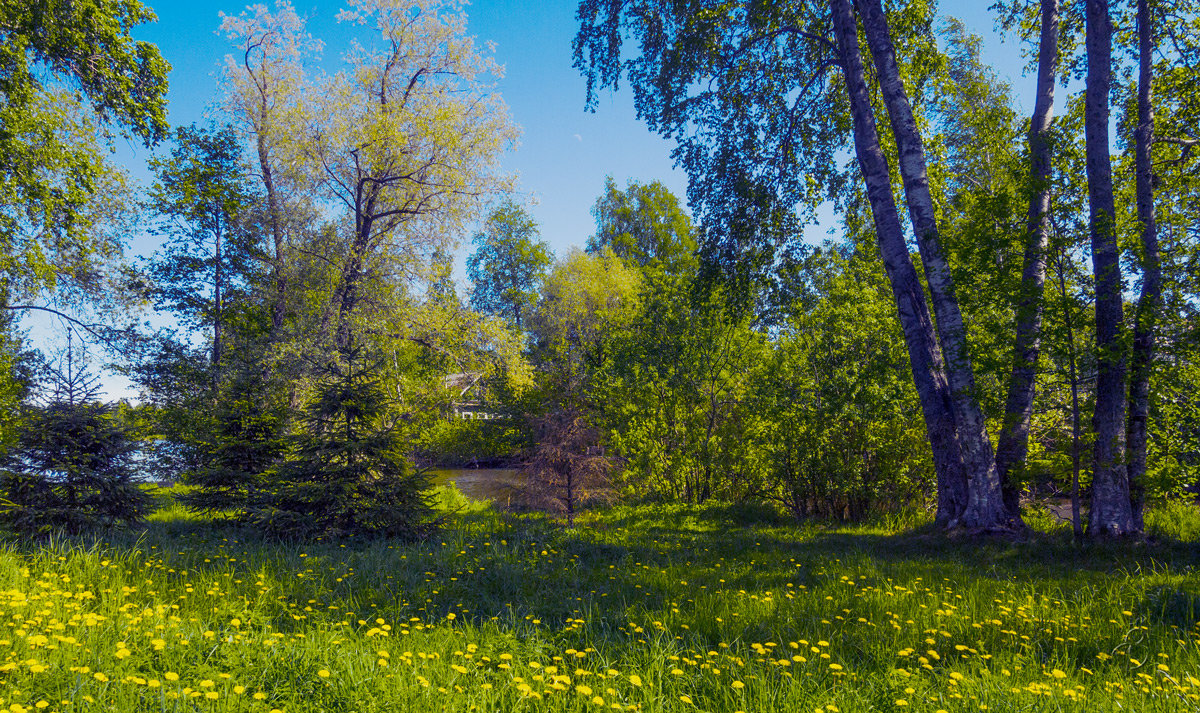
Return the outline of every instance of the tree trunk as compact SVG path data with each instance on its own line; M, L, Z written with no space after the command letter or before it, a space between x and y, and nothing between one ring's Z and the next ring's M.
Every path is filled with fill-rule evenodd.
M908 210L928 283L938 336L944 359L950 401L967 483L967 506L959 525L972 530L990 531L1011 529L1020 516L1012 517L1005 506L996 462L983 415L978 403L964 324L957 300L950 268L941 246L932 197L930 193L924 146L899 72L887 22L880 0L857 0L867 42L875 63L879 84L897 146L899 163Z
M943 528L959 525L967 505L967 488L942 360L922 287L908 251L894 198L888 165L880 143L858 44L857 26L850 0L830 0L838 51L849 98L857 159L864 179L875 225L878 245L892 289L905 339L915 384L920 400L937 476L938 494L937 524Z
M1097 361L1096 401L1093 422L1095 436L1092 499L1089 517L1089 536L1096 537L1125 535L1134 531L1134 527L1125 459L1125 404L1126 359L1123 341L1122 281L1114 221L1114 203L1109 142L1109 99L1111 79L1111 24L1107 0L1086 0L1086 30L1087 72L1085 94L1085 132L1089 206L1089 221L1096 300L1095 310Z
M368 194L356 208L354 235L351 240L350 252L343 267L339 288L334 295L334 300L338 308L338 319L335 343L340 350L346 351L353 342L352 315L358 304L358 290L365 272L371 242L377 194L360 188L359 195ZM361 180L360 187L367 182Z
M1076 352L1074 319L1072 315L1065 280L1065 258L1060 247L1056 268L1058 283L1064 311L1064 324L1066 332L1068 360L1068 374L1071 392L1072 456L1071 509L1073 534L1077 540L1082 538L1080 483L1081 459L1080 447L1081 443L1081 415L1079 393L1078 361Z
M1016 329L1012 370L1010 376L1003 422L996 454L996 464L1001 479L1005 505L1014 516L1020 513L1020 488L1014 472L1026 459L1040 348L1044 302L1044 287L1049 229L1051 150L1048 135L1052 120L1056 78L1059 25L1059 0L1042 0L1036 97L1028 139L1030 150L1030 197L1022 275L1016 306Z
M1128 456L1128 476L1134 529L1143 530L1144 482L1146 468L1147 432L1149 405L1149 383L1154 359L1155 329L1161 302L1161 267L1159 259L1151 158L1154 128L1154 118L1152 104L1152 77L1154 44L1151 12L1147 0L1138 0L1137 15L1139 47L1138 122L1135 133L1136 202L1141 231L1142 253L1142 286L1137 306L1131 361L1127 434Z
M258 156L262 179L267 196L268 208L268 220L272 237L274 252L272 269L275 292L272 308L271 342L275 342L279 339L286 312L287 284L284 261L285 241L280 202L264 134L265 128L259 128L256 138ZM263 94L260 110L260 127L266 127L268 110L266 94Z
M221 364L223 358L224 336L224 283L225 277L223 267L223 225L221 220L222 212L218 208L215 212L214 249L214 261L213 270L214 290L213 341L211 353L211 363L212 375L211 386L214 397L220 380Z

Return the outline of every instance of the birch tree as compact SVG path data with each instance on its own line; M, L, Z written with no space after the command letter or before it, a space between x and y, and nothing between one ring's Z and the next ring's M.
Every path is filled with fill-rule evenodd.
M996 456L1006 507L1012 512L1019 512L1019 492L1013 472L1024 462L1027 453L1040 349L1050 218L1052 152L1049 135L1053 116L1058 63L1059 23L1059 0L1041 0L1035 102L1028 137L1030 155L1029 176L1030 193L1021 281L1016 306L1016 328L1012 368L1008 383L1006 403Z
M1138 46L1137 121L1134 132L1136 212L1140 226L1142 283L1136 311L1131 359L1127 424L1128 474L1135 531L1141 531L1147 456L1147 431L1150 407L1150 381L1155 349L1155 331L1162 300L1162 271L1159 251L1154 191L1154 178L1151 157L1155 125L1153 104L1154 52L1154 16L1149 0L1138 0L1136 13Z
M1112 65L1112 26L1107 0L1086 0L1086 47L1087 51L1085 139L1087 156L1086 169L1088 183L1089 225L1096 299L1095 315L1097 363L1096 397L1093 424L1095 435L1091 505L1088 530L1089 536L1125 535L1135 531L1130 497L1125 454L1127 352L1124 343L1123 285L1115 223L1115 212L1110 149L1109 117Z
M949 264L944 252L930 188L924 144L900 73L888 23L880 0L855 0L868 46L873 57L880 89L888 114L898 153L898 162L912 228L918 244L944 359L950 401L967 481L968 502L960 523L968 528L988 530L1002 528L1007 520L1020 518L1019 513L1008 513L1004 505L999 474L984 418L979 404L973 369L966 341L966 332Z

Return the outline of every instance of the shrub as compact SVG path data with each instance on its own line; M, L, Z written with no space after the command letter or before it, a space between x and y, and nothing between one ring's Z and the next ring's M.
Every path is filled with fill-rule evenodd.
M417 537L429 531L432 508L428 500L428 478L411 464L391 403L378 377L378 366L366 363L361 347L350 347L329 363L306 414L291 457L263 475L261 487L251 494L246 515L251 524L278 535L289 537L356 534Z
M130 429L115 418L111 407L98 403L53 402L43 408L27 408L15 447L0 461L0 490L5 500L0 520L11 529L26 534L60 531L76 533L92 528L136 524L151 510L152 498L134 479L135 440L130 436Z

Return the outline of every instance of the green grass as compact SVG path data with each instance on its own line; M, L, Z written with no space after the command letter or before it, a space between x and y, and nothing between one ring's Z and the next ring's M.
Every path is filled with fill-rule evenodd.
M625 507L589 514L572 531L537 516L506 516L447 490L438 495L449 519L439 536L422 543L345 540L292 545L201 520L168 506L141 532L0 548L0 711L100 711L604 711L978 711L1134 711L1195 710L1200 692L1200 582L1194 543L1200 518L1191 506L1160 508L1147 518L1157 537L1140 544L1076 545L1060 526L1019 541L961 541L934 535L907 516L854 527L797 526L759 509L726 507Z

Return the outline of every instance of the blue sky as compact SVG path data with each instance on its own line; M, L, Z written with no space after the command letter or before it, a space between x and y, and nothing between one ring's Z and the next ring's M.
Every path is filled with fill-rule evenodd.
M672 166L670 143L651 133L635 117L630 91L603 94L595 113L584 112L585 82L571 64L571 41L576 30L573 0L478 0L467 7L469 32L479 40L496 42L496 58L507 70L498 87L522 133L519 146L502 161L505 170L518 175L518 187L532 202L530 209L541 228L542 236L558 254L584 243L595 227L589 210L602 189L606 175L612 175L620 186L630 179L640 181L661 180L682 199L686 192L686 176ZM146 0L158 15L158 22L134 29L137 38L155 43L170 64L169 119L174 126L206 121L217 92L217 70L231 47L217 33L220 12L239 14L246 5L219 1ZM970 30L984 37L984 58L1013 86L1021 114L1028 114L1033 78L1023 76L1024 61L1013 37L1004 41L994 32L989 0L943 1L943 10L962 19ZM309 32L325 42L324 60L332 69L345 47L351 30L334 19L342 3L331 0L293 0L297 11L307 18ZM118 158L141 183L148 180L145 163L151 152L131 144L118 147ZM156 247L153 239L141 235L130 242L134 255L147 255ZM105 379L109 397L132 395L124 381L111 377ZM813 237L819 237L834 221L827 215L823 225L810 228ZM464 236L458 259L460 280L469 236ZM35 325L35 340L45 332Z
M630 91L602 94L596 113L584 112L585 83L571 64L571 41L576 30L572 0L478 0L467 7L470 32L480 41L495 41L497 59L507 70L498 87L522 133L519 147L505 158L504 168L519 175L519 189L535 202L530 209L541 227L542 235L559 254L572 245L582 245L595 227L589 211L610 173L621 186L628 180L660 180L683 199L687 177L673 167L670 155L672 144L649 132L635 117ZM229 47L216 33L220 11L237 15L245 5L216 1L149 0L160 21L136 30L137 37L156 43L173 68L170 77L170 121L177 125L203 121L217 90L216 71ZM971 30L985 38L985 58L1008 77L1019 95L1023 94L1022 63L1015 42L1002 43L993 30L988 0L943 3L944 9L961 17ZM333 19L342 4L331 0L297 0L294 6L307 20L310 33L325 41L325 59L331 68L345 46L348 30ZM147 151L125 148L120 156L135 176L144 180ZM139 240L134 252L150 246Z

